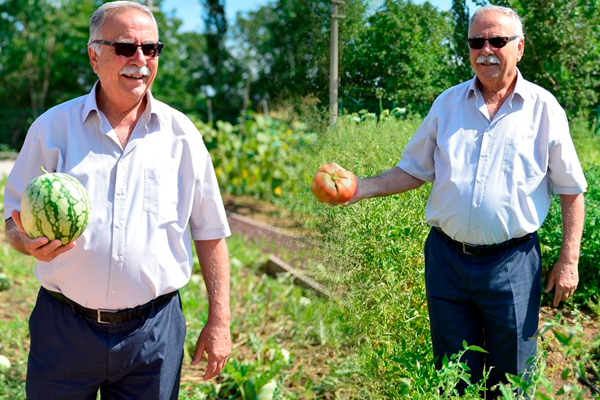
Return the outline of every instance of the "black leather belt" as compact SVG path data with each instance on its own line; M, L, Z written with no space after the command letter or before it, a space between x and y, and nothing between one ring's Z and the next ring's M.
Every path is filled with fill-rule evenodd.
M61 293L50 291L42 287L47 293L62 303L70 307L78 314L92 319L103 324L118 324L133 320L143 315L152 310L153 307L157 307L165 303L177 294L178 290L161 296L147 303L134 308L114 311L98 309L90 309L82 306L66 297Z
M454 240L442 231L440 227L435 227L437 231L441 233L452 246L459 250L462 254L473 257L477 257L496 254L507 249L514 247L527 241L533 238L535 233L530 233L522 237L509 239L509 240L498 244L488 245L472 245Z

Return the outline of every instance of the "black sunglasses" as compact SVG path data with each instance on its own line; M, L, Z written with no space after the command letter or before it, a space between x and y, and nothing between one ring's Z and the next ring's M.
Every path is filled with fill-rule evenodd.
M497 48L503 48L509 42L519 37L518 34L514 36L506 37L501 37L497 36L486 39L487 38L468 38L467 40L469 45L471 49L482 49L484 46L486 41L488 41L492 47Z
M146 56L157 57L161 52L164 44L160 42L154 43L137 44L133 43L113 42L102 40L96 40L92 43L97 43L107 45L113 47L116 55L127 57L131 57L137 52L137 48L141 47L143 54Z

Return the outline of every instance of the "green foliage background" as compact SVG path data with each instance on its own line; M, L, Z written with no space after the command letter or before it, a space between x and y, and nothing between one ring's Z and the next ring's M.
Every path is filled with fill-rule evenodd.
M155 96L186 113L195 113L206 123L222 120L236 125L240 112L273 110L289 103L299 110L306 101L325 107L329 100L329 50L330 2L326 0L275 0L251 12L239 14L235 21L226 21L222 0L198 0L204 7L205 32L181 32L181 21L163 10L161 0L154 0L155 14L165 48L161 56L161 68L153 87ZM347 0L339 12L346 17L340 20L340 97L343 109L355 105L379 113L384 108L402 107L423 115L442 90L472 77L466 40L469 11L465 0L452 0L452 11L441 11L427 2L419 4L401 0L387 0L376 10L368 10L368 0ZM94 10L103 0L5 0L0 3L0 110L0 144L18 150L33 119L56 104L87 93L96 79L89 65L87 53L88 20ZM598 1L546 1L492 0L491 3L511 6L523 16L526 36L525 55L519 66L524 76L555 94L571 119L580 116L600 127L600 103L600 6Z

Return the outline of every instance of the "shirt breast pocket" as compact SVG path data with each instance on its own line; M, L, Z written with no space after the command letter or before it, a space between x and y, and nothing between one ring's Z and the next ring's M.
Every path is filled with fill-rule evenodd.
M167 170L155 168L146 168L144 171L144 210L147 212L157 216L163 221L178 220L178 203L180 178L176 171Z
M542 166L544 161L540 155L536 146L536 133L532 131L517 132L515 137L508 137L506 141L504 155L502 163L502 169L511 179L516 185L523 188L527 193L531 193L543 179L544 173Z

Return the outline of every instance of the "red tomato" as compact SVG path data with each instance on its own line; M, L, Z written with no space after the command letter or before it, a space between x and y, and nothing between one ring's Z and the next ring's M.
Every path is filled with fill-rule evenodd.
M313 178L311 184L311 188L313 195L320 201L335 204L345 203L353 197L357 187L357 180L355 175L351 172L334 163L330 163L320 167Z

